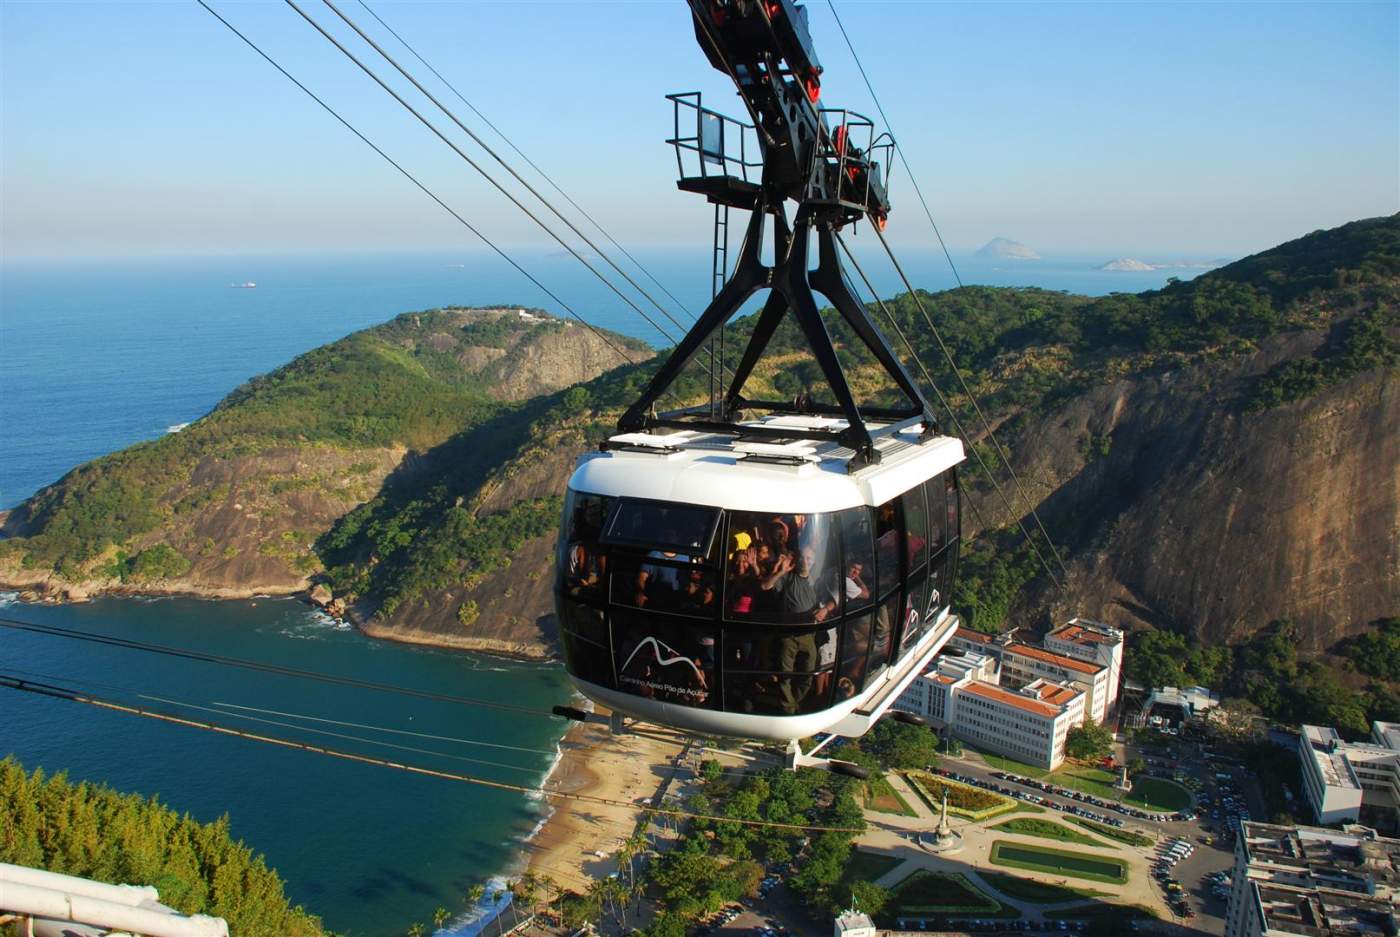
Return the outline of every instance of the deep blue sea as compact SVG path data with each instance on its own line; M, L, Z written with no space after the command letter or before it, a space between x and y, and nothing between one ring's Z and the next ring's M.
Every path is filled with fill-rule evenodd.
M492 255L437 252L8 263L0 267L0 508L11 507L85 460L161 434L202 415L238 384L318 345L405 312L445 305L512 304L564 311ZM459 912L468 887L509 870L521 842L542 816L542 806L528 797L394 773L0 689L0 754L14 753L25 763L159 797L205 820L228 813L233 829L285 876L291 896L348 935L400 935L440 905ZM550 764L561 728L552 720L315 684L104 647L0 630L0 664L125 697L156 696L217 710L210 718L321 742L536 785ZM108 599L73 607L29 607L5 597L3 615L448 693L502 699L543 709L569 696L559 668L503 662L486 656L382 643L337 626L291 599L244 602ZM1049 288L1091 294L1149 289L1193 272L1107 273L1093 269L1105 256L994 264L958 257L964 282ZM524 253L522 260L591 322L662 345L663 339L567 256ZM643 261L692 312L710 298L707 255L641 254ZM941 254L903 257L915 285L938 290L953 284ZM434 736L391 735L277 714L292 714ZM425 751L408 753L358 740L369 736ZM884 296L898 291L889 270L875 279ZM251 717L301 725L301 730L251 721ZM357 740L308 733L316 726ZM229 288L249 280L256 289Z

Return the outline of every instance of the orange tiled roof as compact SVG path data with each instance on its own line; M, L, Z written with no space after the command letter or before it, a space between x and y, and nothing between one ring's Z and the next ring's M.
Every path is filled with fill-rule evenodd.
M1101 665L1092 664L1025 644L1014 644L1007 647L1007 652L1017 654L1059 666L1065 669L1087 674L1094 674L1105 668Z
M938 682L945 685L950 685L956 682L956 679L950 676L943 674L938 674L933 677Z
M1013 707L1046 718L1053 719L1061 713L1059 709L1046 703L1025 697L986 683L972 682L962 690L990 701Z
M963 626L959 626L954 633L953 637L965 639L984 644L990 644L993 640L993 636L980 632L975 631Z
M1087 629L1079 625L1068 625L1051 633L1051 637L1076 643L1113 643L1113 639L1098 632Z
M1069 687L1047 684L1040 688L1040 698L1051 705L1060 706L1067 704L1082 692Z

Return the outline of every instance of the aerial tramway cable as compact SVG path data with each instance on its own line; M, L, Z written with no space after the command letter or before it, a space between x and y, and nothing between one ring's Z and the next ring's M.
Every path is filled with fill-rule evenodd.
M909 293L914 300L948 364L971 403L987 435L1010 475L1017 490L1020 494L1045 539L1063 574L1068 578L1069 572L1039 517L1038 513L1023 489L1007 454L998 441L981 407L955 362L950 350L933 324L921 297L913 287L885 237L876 224L872 227ZM1018 517L1017 522L1039 557L1040 552L1029 532ZM1042 557L1041 562L1059 589L1063 587ZM1014 516L1016 512L1008 501L1007 506Z
M684 314L692 319L696 317L656 276L620 243L584 208L576 201L548 174L525 153L498 127L460 92L457 87L446 78L432 65L398 32L391 26L364 0L356 0L364 9L447 88L459 100L582 216L596 229L673 302Z
M1011 465L1009 457L992 431L976 397L971 392L918 295L909 284L908 278L899 270L900 275L915 300L929 330L933 335L973 407L987 436L1012 479L1018 495L1027 508L1062 573L1068 578L1069 572L1049 533ZM898 154L958 286L963 287L963 282L905 154L903 147L896 142L895 150ZM826 0L856 65L886 128L893 135L893 128L869 77L836 9L834 0ZM872 225L895 266L900 267L878 226Z
M589 323L571 307L478 229L447 204L410 172L369 139L328 104L296 78L203 0L196 2L333 117L496 253L616 353L628 364L636 364L634 360L598 329Z
M331 0L322 2L460 129L465 133L541 203L548 209L634 289L662 314L669 322L684 333L686 328L599 247L506 161L408 71ZM300 11L295 4L289 4Z
M836 240L858 274L873 298L921 371L926 382L931 386L952 421L959 436L965 440L969 438L955 411L896 321L892 312L879 297L870 281L844 240L838 236ZM1061 585L1022 519L1017 516L1007 496L979 451L969 440L968 447L981 468L992 483L1003 503L1012 515L1043 568L1057 587ZM984 531L989 529L975 501L967 500Z
M328 674L210 653L133 640L116 636L57 627L6 617L0 617L0 628L106 645L144 652L331 684L371 690L442 702L555 718L551 711L495 701L415 689L356 678Z
M139 706L128 705L64 687L34 682L11 674L0 673L0 687L142 717L158 721L356 762L399 770L408 773L471 784L488 788L570 801L636 809L636 803L593 795L535 787L424 767L245 730L216 723L176 716ZM849 833L865 832L864 828L823 826L762 820L741 819L651 805L644 808L647 813L686 819L728 823L752 827L785 829L797 832L820 833L826 832Z
M319 23L302 9L295 0L283 0L339 51L452 150L520 210L653 327L667 342L675 342L674 338L639 306L598 270L571 245L518 199L482 166L453 141L438 127L396 91L381 77Z

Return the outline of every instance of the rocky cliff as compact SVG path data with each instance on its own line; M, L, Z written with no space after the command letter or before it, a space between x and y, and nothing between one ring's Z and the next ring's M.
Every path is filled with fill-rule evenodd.
M922 304L967 373L1069 568L1064 593L1054 592L1011 532L1028 503L1003 504L979 468L967 466L969 553L956 601L979 625L1042 624L1070 613L1174 630L1210 642L1238 641L1278 618L1293 618L1307 647L1318 650L1400 609L1400 415L1396 384L1400 296L1400 219L1392 216L1319 232L1156 292L1091 299L1038 290L975 288L891 299L888 311L922 348L929 345ZM372 635L544 657L554 652L550 566L561 493L576 457L609 433L621 408L638 394L656 363L611 368L617 358L584 331L513 310L452 310L406 316L308 355L240 390L185 432L81 467L13 513L0 548L0 582L145 591L290 591L316 582ZM755 372L755 396L820 394L819 375L794 331L782 330ZM871 361L834 325L855 388L879 399ZM992 455L965 398L949 393L980 451ZM676 404L701 399L706 382L696 366L678 389ZM931 349L925 360L945 391L958 385ZM731 331L736 346L751 323L738 322Z

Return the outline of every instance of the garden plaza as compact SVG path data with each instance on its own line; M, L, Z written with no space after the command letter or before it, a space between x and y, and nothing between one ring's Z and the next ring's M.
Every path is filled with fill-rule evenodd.
M1122 632L1079 618L1046 636L1058 647L1077 648L1075 657L1016 641L1014 632L994 637L959 627L947 641L947 652L936 659L932 668L912 682L895 706L927 717L939 728L973 744L1052 771L1064 761L1066 733L1088 719L1102 723L1117 696L1116 674L1121 673Z

